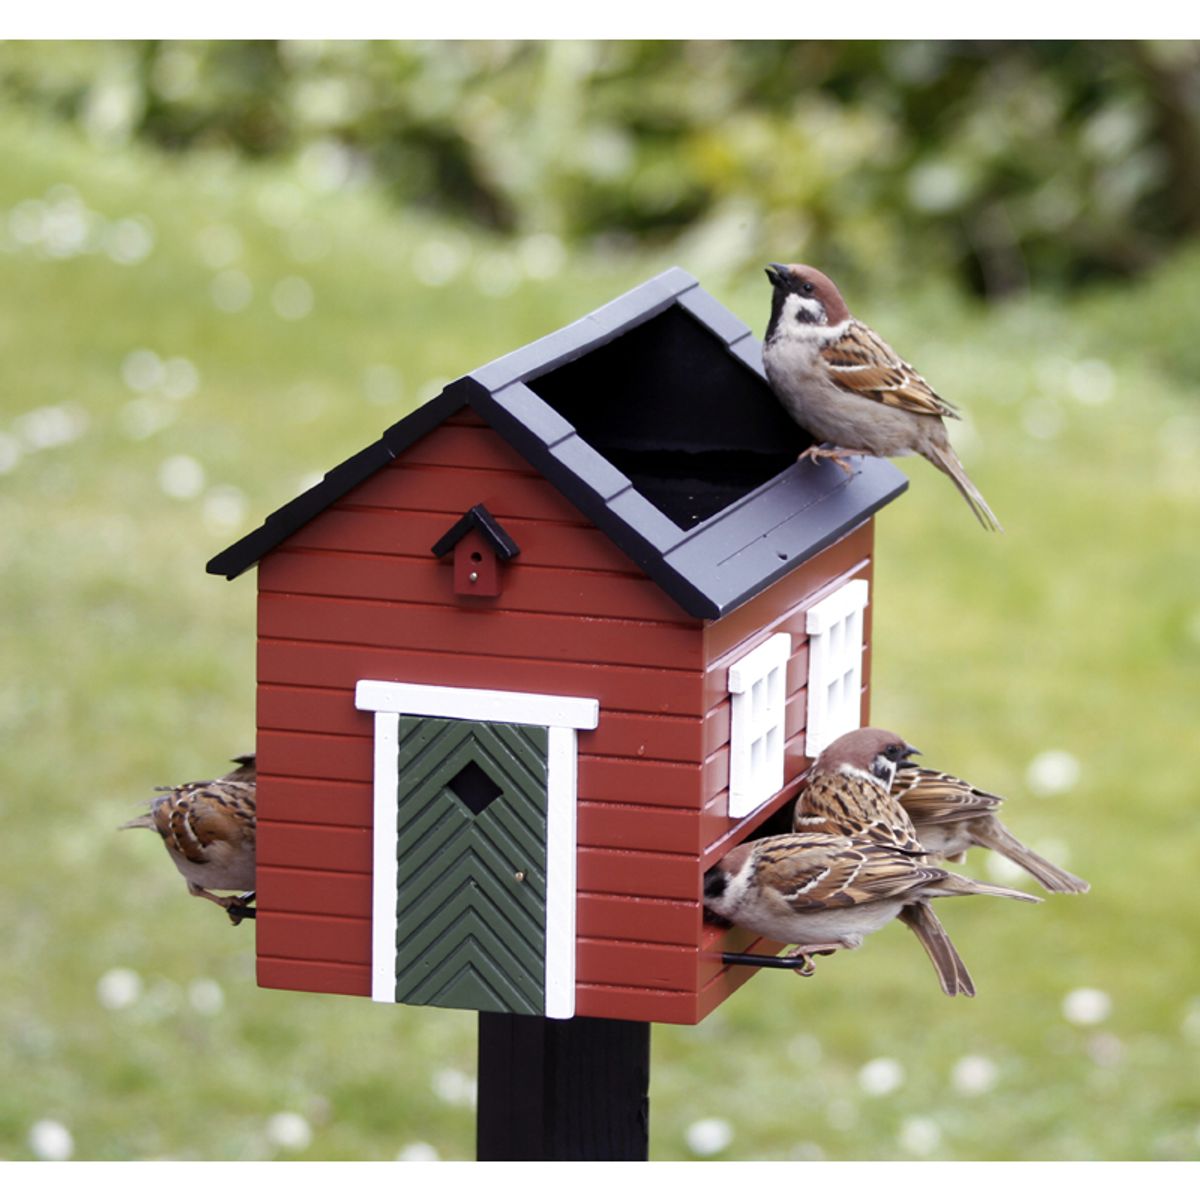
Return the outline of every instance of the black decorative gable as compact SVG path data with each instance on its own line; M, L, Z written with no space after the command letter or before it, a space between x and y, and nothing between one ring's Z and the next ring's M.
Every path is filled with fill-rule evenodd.
M714 619L727 613L854 528L905 490L907 479L887 461L861 457L851 478L831 462L797 464L796 457L812 440L786 416L762 375L761 346L749 329L700 288L692 276L675 267L583 318L448 385L442 394L387 430L379 439L211 561L207 570L232 578L460 408L468 404L692 616Z

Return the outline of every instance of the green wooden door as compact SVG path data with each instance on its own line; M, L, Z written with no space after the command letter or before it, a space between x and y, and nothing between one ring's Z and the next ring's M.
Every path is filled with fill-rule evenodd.
M399 718L396 976L396 1000L403 1003L537 1015L544 1011L546 920L547 729L541 727L426 717Z

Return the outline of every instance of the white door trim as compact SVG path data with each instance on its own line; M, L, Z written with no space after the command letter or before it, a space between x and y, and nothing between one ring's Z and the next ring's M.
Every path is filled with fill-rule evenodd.
M478 721L536 725L548 728L547 802L547 876L545 1016L562 1019L575 1015L575 982L577 795L577 730L597 727L600 707L595 699L366 680L359 680L356 689L356 708L375 712L372 962L372 999L384 1002L395 1002L396 907L397 885L398 728L400 716L427 716Z

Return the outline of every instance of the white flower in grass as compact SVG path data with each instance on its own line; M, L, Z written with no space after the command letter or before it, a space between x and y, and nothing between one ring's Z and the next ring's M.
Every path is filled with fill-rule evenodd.
M1115 393L1116 377L1112 367L1105 361L1098 359L1086 359L1073 364L1068 371L1067 386L1073 397L1081 404L1096 406L1106 404Z
M185 357L179 356L167 360L164 365L163 393L172 400L183 400L193 395L198 389L200 380L199 371L192 362Z
M396 1161L419 1162L440 1161L440 1156L437 1150L430 1144L423 1142L413 1142L402 1147L396 1156Z
M226 313L237 313L243 311L250 303L253 297L253 285L245 273L236 269L226 269L218 273L213 279L210 286L210 297L215 307Z
M905 1078L905 1072L903 1067L895 1058L881 1057L869 1061L858 1071L858 1082L861 1089L869 1095L880 1096L890 1094L902 1086Z
M414 253L412 265L414 274L419 282L430 287L441 287L450 283L462 273L469 259L469 249L465 242L436 239L430 239L422 244Z
M34 1123L28 1133L28 1143L31 1151L36 1158L45 1161L64 1161L72 1158L74 1151L74 1139L69 1130L60 1122L50 1119L43 1119Z
M97 983L97 999L104 1008L114 1011L127 1008L136 1003L142 994L143 988L142 979L136 971L123 967L115 967L104 973Z
M1112 1002L1110 996L1100 989L1086 987L1073 990L1063 999L1062 1012L1066 1020L1075 1025L1086 1026L1099 1024L1108 1018L1112 1009Z
M275 312L283 319L291 321L301 320L312 312L315 300L315 294L311 285L302 277L293 275L280 280L272 290L271 301Z
M173 498L182 500L193 499L200 495L205 485L205 472L203 466L195 459L187 455L176 455L168 458L160 466L158 476L160 488L167 495Z
M1028 877L1021 867L998 854L989 854L984 861L984 871L993 882L1007 886L1019 886L1023 883L1028 883Z
M1037 755L1030 763L1026 772L1027 783L1031 790L1040 795L1052 795L1068 791L1077 784L1081 773L1080 761L1070 752L1063 750L1048 750Z
M17 466L22 456L23 450L21 443L18 439L8 434L0 433L0 475L9 473Z
M720 1153L730 1145L733 1139L733 1128L727 1120L717 1117L710 1117L691 1123L685 1132L685 1140L691 1152L699 1156L707 1157Z
M231 485L219 485L210 489L205 495L203 502L203 516L206 526L214 532L219 533L239 526L245 522L248 505L245 495L241 490Z
M217 981L206 978L199 978L190 982L187 989L188 1001L193 1010L203 1015L214 1015L222 1010L224 1003L223 991Z
M229 267L240 258L243 252L243 239L237 229L230 225L222 223L206 226L197 236L197 245L201 259L210 269L217 270Z
M152 252L155 242L154 225L142 215L118 220L109 225L104 237L104 248L109 257L115 262L122 265L134 265L142 261Z
M941 1143L941 1131L937 1123L929 1117L914 1116L903 1121L898 1132L897 1141L901 1148L908 1153L919 1156L925 1156L934 1152Z
M446 1067L435 1072L431 1081L431 1087L437 1097L446 1103L458 1107L471 1107L475 1105L477 1097L477 1080L454 1067Z
M88 426L88 415L81 407L69 405L48 405L27 412L15 420L15 427L29 450L38 451L64 445L82 436Z
M143 392L152 390L161 384L165 376L164 364L158 354L148 348L138 348L128 353L122 363L121 371L122 377L127 386L136 391Z
M975 1095L985 1093L994 1087L998 1074L996 1064L989 1058L979 1055L970 1055L960 1058L954 1065L951 1076L954 1089L963 1095Z
M268 1120L266 1126L266 1137L274 1145L282 1149L297 1152L302 1151L310 1145L312 1140L312 1131L308 1121L300 1114L292 1112L282 1112L272 1115Z

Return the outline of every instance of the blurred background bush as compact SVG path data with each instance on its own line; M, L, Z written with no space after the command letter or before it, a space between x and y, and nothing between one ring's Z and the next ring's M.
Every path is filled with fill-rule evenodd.
M250 158L292 158L317 187L378 186L400 203L458 216L503 234L549 232L570 241L617 244L690 235L726 264L758 261L773 247L802 245L833 270L899 271L918 261L924 272L948 273L976 292L996 297L1038 283L1065 287L1146 269L1200 226L1200 50L1189 42L812 42L411 43L191 42L0 44L0 96L77 121L96 142L113 147L137 137L172 153L215 149Z
M947 902L940 910L980 988L974 1002L947 1001L910 934L898 926L822 963L812 981L764 971L698 1028L654 1028L651 1148L655 1158L1194 1159L1200 1152L1200 911L1191 892L1200 843L1193 769L1200 671L1200 239L1200 51L1195 43L544 43L0 42L0 740L0 929L0 1158L471 1158L475 1059L473 1015L255 988L250 923L233 930L213 906L193 900L152 835L117 831L157 785L210 776L254 733L254 582L207 577L204 562L451 379L564 324L674 263L692 271L717 299L761 333L769 305L766 260L809 260L840 279L850 304L967 413L951 436L1008 532L985 537L948 483L924 464L901 460L914 486L878 520L872 715L926 749L928 761L1005 795L1019 836L1093 882L1093 892L1028 907ZM972 853L966 871L1020 886L1000 862Z

